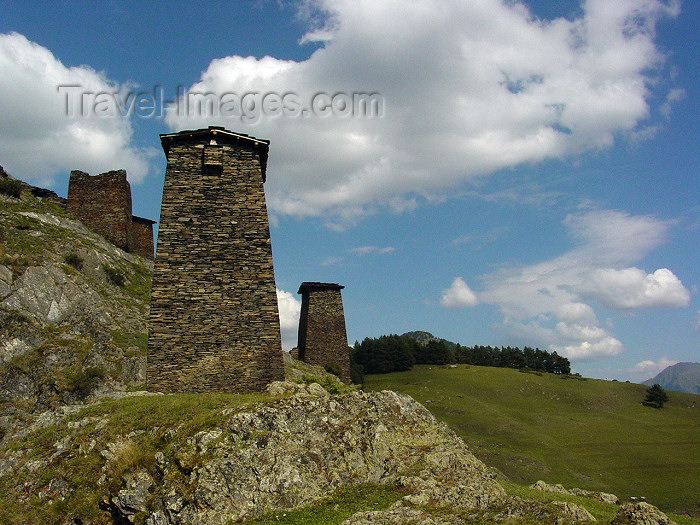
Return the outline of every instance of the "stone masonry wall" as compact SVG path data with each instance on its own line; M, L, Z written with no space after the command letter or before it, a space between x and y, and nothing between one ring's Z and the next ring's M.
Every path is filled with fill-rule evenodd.
M72 170L70 175L67 204L66 208L69 213L117 246L127 251L132 242L131 235L132 214L131 191L125 170L111 171L94 176L78 170Z
M267 155L267 144L238 139L229 132L198 131L161 137L168 161L164 185L159 234L153 281L148 352L147 378L149 390L165 392L242 392L263 390L269 382L283 379L283 363L277 302L268 222L260 157ZM215 135L219 144L209 145ZM221 138L228 133L228 141Z
M68 195L65 205L68 212L121 249L152 260L154 247L153 242L153 221L132 215L131 189L125 170L116 170L92 176L77 169L70 172Z
M132 222L131 226L132 232L131 239L132 241L129 250L131 252L152 260L154 256L153 229L153 221L132 215Z
M324 283L304 282L297 293L303 294L299 327L298 350L298 358L310 364L323 366L331 364L339 365L341 372L341 379L348 383L350 379L350 351L347 342L346 326L341 294L342 285L331 283Z

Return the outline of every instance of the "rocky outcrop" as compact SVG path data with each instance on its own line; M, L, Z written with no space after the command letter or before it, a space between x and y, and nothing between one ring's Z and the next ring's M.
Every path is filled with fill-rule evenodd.
M582 506L562 502L540 503L507 496L497 481L495 472L473 456L463 441L411 397L387 391L372 394L356 391L334 396L316 383L302 384L279 382L271 384L269 392L251 403L224 405L207 416L205 428L193 427L186 421L158 426L159 420L130 425L120 416L113 420L114 401L92 403L87 409L78 407L58 411L37 420L22 437L29 446L0 448L0 489L19 510L31 507L38 517L55 508L72 509L65 517L87 525L104 524L106 515L115 523L142 523L148 525L221 525L314 504L339 490L366 483L391 486L398 501L387 509L358 512L345 521L345 525L386 524L456 525L474 522L497 522L516 519L554 524L595 520ZM179 398L151 393L143 402L153 407ZM124 393L122 402L132 407L142 402ZM137 422L149 414L129 412ZM50 428L50 441L40 440ZM87 479L95 480L88 488L81 484ZM77 472L63 466L81 465ZM0 522L7 516L0 505Z
M540 479L529 488L544 491L565 494L579 496L590 497L610 504L619 505L620 501L616 495L604 492L590 491L578 488L566 489L560 484L550 485Z
M51 428L51 439L41 447L5 448L0 455L0 482L2 489L20 508L27 505L69 508L77 508L91 501L116 520L161 525L210 525L251 518L272 510L289 509L317 501L342 488L365 483L388 484L403 488L405 510L391 510L400 517L426 505L449 514L470 510L479 511L503 504L505 495L492 470L475 458L463 442L411 397L391 392L371 393L355 392L332 396L317 383L308 384L273 383L265 401L220 409L207 427L193 432L185 420L173 426L139 426L115 428L108 407L94 402L83 415L79 408L57 412L37 423L23 437L26 443L36 443L36 437ZM89 514L72 513L86 525L104 523ZM94 487L80 486L79 480L95 479ZM84 465L78 473L60 466ZM154 404L166 396L150 396Z
M591 522L596 520L586 509L579 505L566 502L553 502L548 504L526 501L516 497L502 499L504 510L497 512L490 509L479 509L475 512L464 512L458 513L438 508L434 510L426 506L414 507L408 506L404 500L396 503L386 510L357 513L350 518L344 521L342 525L465 525L476 522L487 522L498 523L521 519L543 523L558 524L580 522Z
M368 393L358 392L332 397L317 384L301 387L275 383L270 389L278 393L282 389L296 392L293 396L255 409L228 414L217 428L193 435L171 458L160 457L159 469L162 473L161 499L150 505L144 494L152 492L155 481L140 473L132 488L113 495L113 500L120 508L149 513L148 523L187 523L201 525L256 516L270 510L291 508L320 499L338 488L360 483L396 483L410 488L405 502L415 505L432 504L454 509L485 508L503 499L506 495L495 479L495 474L472 455L462 441L412 398L392 392ZM188 496L183 499L182 486L188 487Z
M517 497L511 497L504 509L493 518L494 521L499 522L512 519L528 518L545 523L557 523L576 522L580 521L587 522L596 520L585 508L580 505L568 502L555 501L545 504L527 500Z
M342 525L463 525L467 523L464 519L457 516L444 516L434 515L424 509L420 509L407 506L402 502L397 502L388 509L381 511L374 511L357 513L350 518L344 521Z
M612 525L664 525L675 524L665 514L655 507L645 502L638 502L636 503L628 503L621 506L616 515L610 523Z

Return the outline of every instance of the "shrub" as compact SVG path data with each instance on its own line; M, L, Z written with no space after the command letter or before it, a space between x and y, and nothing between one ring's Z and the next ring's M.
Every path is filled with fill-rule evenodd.
M79 270L82 270L84 259L75 253L71 252L72 253L67 254L64 258L65 263Z
M20 181L14 180L15 179L2 178L0 181L0 193L16 198L20 198L21 196L22 185Z
M580 373L575 373L573 374L564 374L560 375L561 380L562 379L574 379L580 381L587 381L587 378L583 377L582 377Z
M126 281L124 274L117 269L110 266L104 266L103 269L108 278L111 283L117 286L121 287L125 285Z
M331 362L333 363L328 363L324 365L324 367L325 371L334 375L338 377L341 377L342 373L342 369L340 365L335 362Z
M364 371L363 366L357 363L352 360L350 367L350 378L353 384L360 385L364 384Z
M521 373L525 373L541 376L543 375L543 373L539 371L527 368L520 368L519 371Z
M100 380L104 378L106 374L104 369L100 367L90 367L73 374L71 374L67 377L68 389L83 399L89 395L98 385Z
M326 376L322 377L305 374L300 379L300 383L306 384L317 383L321 386L328 392L331 394L338 394L342 393L345 389L343 385L334 380L330 377Z

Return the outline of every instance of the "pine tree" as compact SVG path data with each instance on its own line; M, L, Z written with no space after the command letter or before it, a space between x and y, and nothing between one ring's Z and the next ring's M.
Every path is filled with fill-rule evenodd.
M655 384L647 390L647 394L645 399L641 404L654 408L662 408L664 403L668 401L668 395L659 384Z

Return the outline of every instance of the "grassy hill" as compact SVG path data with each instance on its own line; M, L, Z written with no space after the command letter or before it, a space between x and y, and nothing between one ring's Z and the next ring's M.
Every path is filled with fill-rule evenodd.
M669 391L669 401L660 411L640 405L647 387L643 385L589 379L584 380L547 374L539 375L509 369L459 365L454 369L423 365L406 372L367 376L365 388L369 390L389 389L409 394L426 406L465 440L477 457L497 468L513 481L527 485L539 479L568 486L615 493L624 501L633 496L644 496L651 503L667 511L700 511L700 396Z

